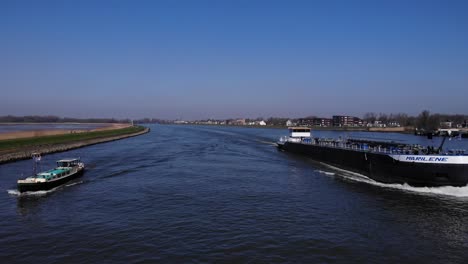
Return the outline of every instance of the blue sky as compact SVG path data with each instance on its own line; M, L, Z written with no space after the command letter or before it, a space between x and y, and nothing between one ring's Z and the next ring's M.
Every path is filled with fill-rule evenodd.
M151 117L173 119L177 118L188 119L273 116L298 117L311 115L326 116L337 114L362 115L367 112L406 113L415 115L425 109L435 112L468 114L468 1L200 1L4 1L0 2L0 115L54 115L72 117L102 117L131 118Z

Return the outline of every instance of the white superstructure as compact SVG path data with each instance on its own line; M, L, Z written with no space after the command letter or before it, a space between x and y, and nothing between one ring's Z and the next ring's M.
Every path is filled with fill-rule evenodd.
M290 127L289 129L288 127L289 133L289 137L296 138L310 138L311 136L311 129L306 127Z

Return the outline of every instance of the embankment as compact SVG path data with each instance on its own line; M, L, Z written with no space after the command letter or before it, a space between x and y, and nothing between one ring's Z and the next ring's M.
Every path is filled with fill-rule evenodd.
M99 130L87 132L50 135L4 140L0 140L0 164L18 160L31 158L31 154L37 152L44 154L59 152L65 151L91 145L132 137L144 134L149 132L149 128L138 126L133 127L119 127L112 129Z
M406 127L381 127L383 128L375 127L370 127L368 131L371 132L384 132L403 133L414 133L414 127L408 126Z
M107 124L97 123L97 125L101 125L100 127L93 129L52 129L38 130L16 131L8 132L4 133L0 133L0 141L5 140L25 138L41 137L46 136L60 135L74 133L81 133L99 131L112 130L129 127L131 126L131 124L119 123L115 123ZM58 123L66 125L71 123ZM26 123L32 125L38 123ZM49 124L55 124L54 122Z

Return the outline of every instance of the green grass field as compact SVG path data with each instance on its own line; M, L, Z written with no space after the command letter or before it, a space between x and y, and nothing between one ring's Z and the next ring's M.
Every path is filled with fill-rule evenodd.
M101 131L78 133L68 134L48 136L29 138L16 139L8 140L0 140L0 150L12 149L16 149L18 148L36 146L51 145L67 143L71 143L80 141L93 139L104 138L136 133L144 130L145 128L141 126L134 126L136 127L131 127L113 130Z

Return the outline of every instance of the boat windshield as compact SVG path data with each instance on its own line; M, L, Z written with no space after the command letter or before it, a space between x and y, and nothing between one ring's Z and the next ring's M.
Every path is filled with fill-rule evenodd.
M61 160L57 161L57 166L60 167L69 167L78 166L80 162L80 160L78 159L64 159L66 160Z
M70 167L71 163L69 162L64 162L60 161L58 162L57 163L58 167Z
M310 128L291 128L290 127L289 132L299 132L306 133L310 132Z

